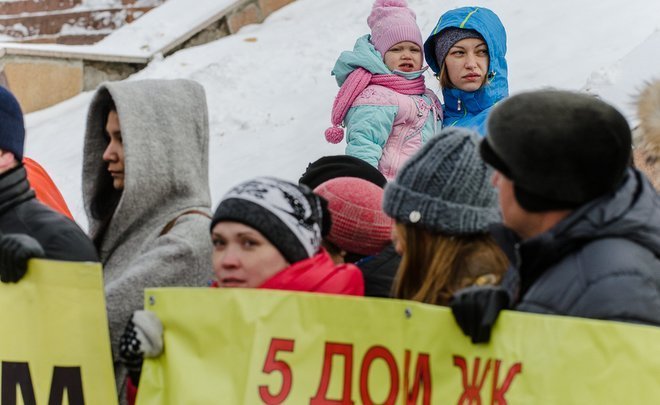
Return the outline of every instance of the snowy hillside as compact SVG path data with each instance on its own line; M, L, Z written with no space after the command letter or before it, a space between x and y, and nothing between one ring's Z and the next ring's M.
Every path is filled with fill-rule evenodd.
M331 105L338 89L329 73L339 52L352 47L356 37L369 32L366 21L373 0L299 0L270 16L263 24L248 26L237 34L206 45L181 51L167 58L155 61L131 79L160 78L189 78L199 82L206 88L211 128L210 177L214 205L229 187L249 177L270 174L296 181L309 162L323 155L343 153L343 145L327 144L322 133L328 127ZM540 1L485 0L477 3L454 0L408 0L415 12L424 37L428 36L438 17L448 9L466 5L488 6L500 16L508 32L509 84L512 93L548 86L592 92L615 104L634 122L633 98L644 82L660 75L660 2L653 0L628 0L623 8L620 0L591 0L578 2L566 0ZM27 116L27 155L41 162L51 174L63 193L77 220L84 226L86 222L82 207L80 177L85 116L91 93L86 93L56 106ZM429 74L426 85L435 89L438 84Z

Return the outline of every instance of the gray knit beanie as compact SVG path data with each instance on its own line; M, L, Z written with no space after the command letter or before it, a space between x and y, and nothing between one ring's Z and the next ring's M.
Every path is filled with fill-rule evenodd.
M438 33L435 46L436 65L441 68L448 53L451 47L461 40L468 38L476 38L484 40L483 36L475 30L471 29L465 29L450 27Z
M313 256L319 251L322 237L323 213L321 198L313 193L307 186L294 184L283 180L271 177L258 177L235 186L227 192L218 206L211 221L211 231L218 222L225 221L232 221L244 224L257 230L276 247L287 261L292 264Z
M400 170L395 180L386 186L383 202L384 211L400 223L418 225L436 233L453 234L466 234L487 233L489 224L500 221L496 190L490 182L491 171L481 159L478 150L479 136L468 128L445 128L437 135L431 138Z

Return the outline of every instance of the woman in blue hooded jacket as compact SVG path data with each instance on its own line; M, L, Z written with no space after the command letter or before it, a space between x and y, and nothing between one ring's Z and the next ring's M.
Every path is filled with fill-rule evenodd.
M443 127L456 126L470 128L485 136L485 122L491 107L508 95L507 64L505 59L506 49L506 32L498 16L487 8L473 7L461 7L444 13L424 45L424 49L427 63L440 81L444 102L443 106L444 118Z

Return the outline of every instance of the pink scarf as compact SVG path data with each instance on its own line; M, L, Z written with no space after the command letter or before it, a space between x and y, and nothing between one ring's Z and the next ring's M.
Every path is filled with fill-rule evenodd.
M371 84L383 86L405 95L423 95L426 89L423 75L411 80L405 78L394 74L377 74L375 75L363 68L356 68L347 78L341 87L335 99L332 110L331 119L332 127L326 129L325 134L327 141L335 144L341 142L344 136L344 131L341 125L347 112L350 108L355 100L366 87Z

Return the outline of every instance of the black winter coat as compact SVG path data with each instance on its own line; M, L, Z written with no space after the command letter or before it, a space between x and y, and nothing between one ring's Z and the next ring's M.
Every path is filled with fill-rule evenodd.
M11 233L26 234L36 239L41 245L44 250L47 259L71 261L88 261L95 262L99 261L96 250L92 242L78 226L68 218L52 210L36 200L34 192L28 184L24 167L22 165L18 167L0 175L0 231L4 233Z
M392 296L392 287L401 259L401 257L396 252L392 243L376 255L367 257L355 263L362 271L365 285L365 296L389 298Z
M515 245L514 252L519 278L518 302L515 309L527 312L562 315L648 324L660 326L660 198L647 180L637 170L630 169L626 179L617 191L586 204L575 211L547 232ZM502 246L506 250L512 247Z

